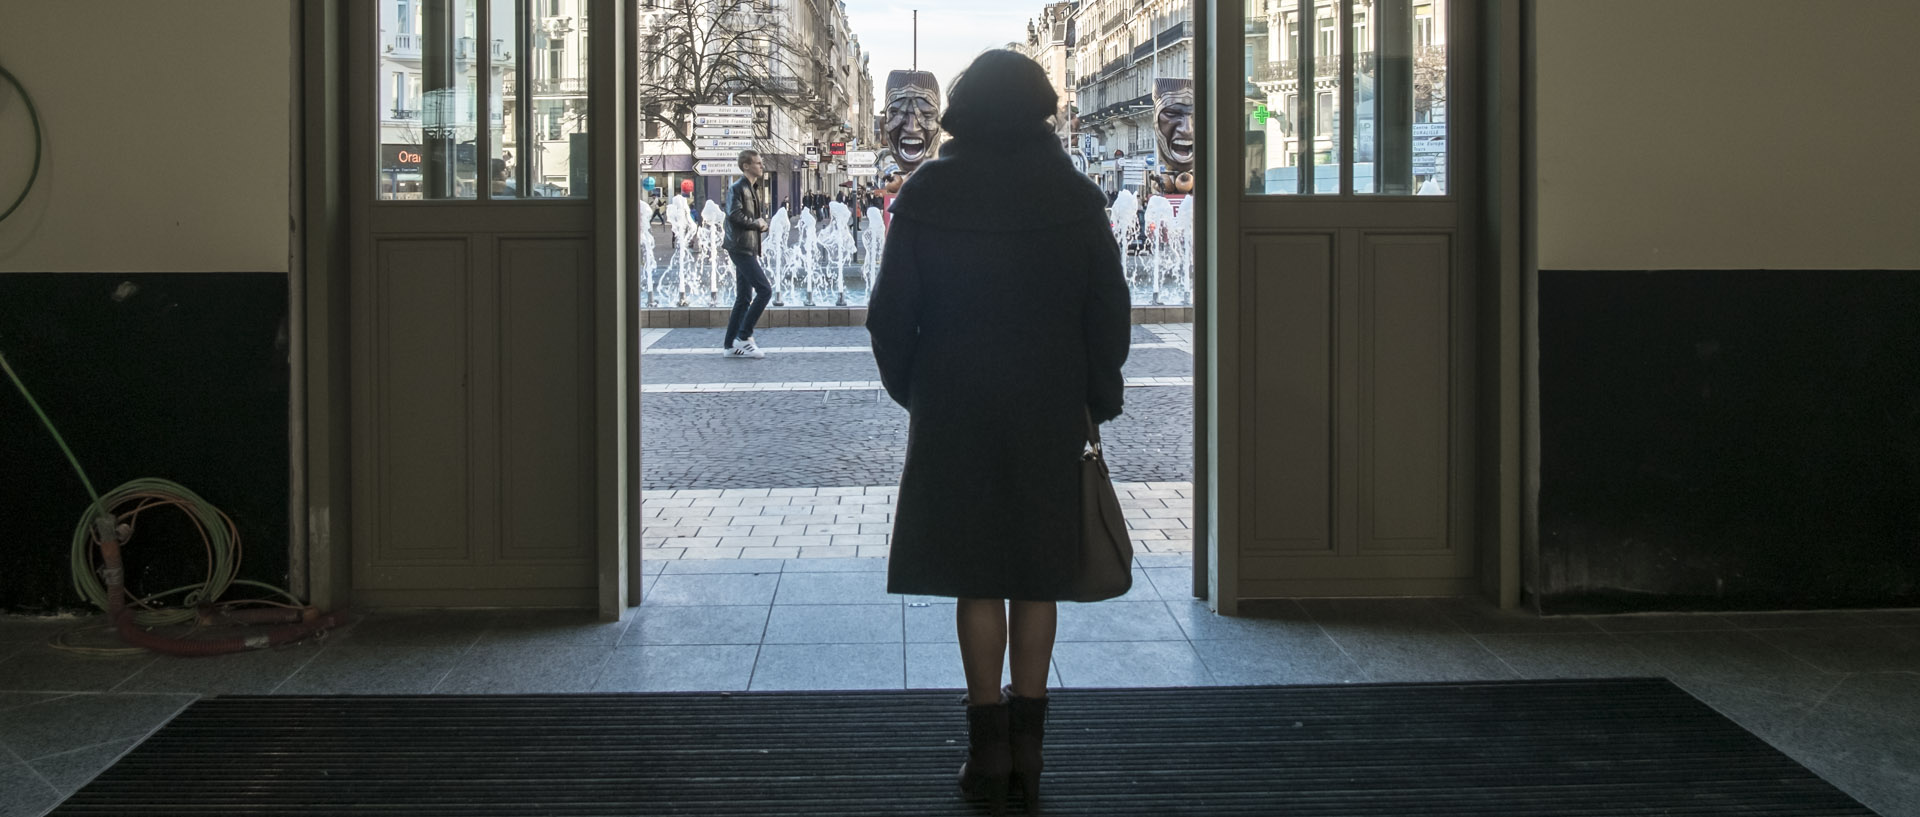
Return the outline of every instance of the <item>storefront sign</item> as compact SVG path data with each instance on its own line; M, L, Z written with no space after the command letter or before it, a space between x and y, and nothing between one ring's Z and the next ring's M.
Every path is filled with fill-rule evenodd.
M395 170L418 171L424 160L424 147L419 145L382 145L382 156L381 167L385 170Z

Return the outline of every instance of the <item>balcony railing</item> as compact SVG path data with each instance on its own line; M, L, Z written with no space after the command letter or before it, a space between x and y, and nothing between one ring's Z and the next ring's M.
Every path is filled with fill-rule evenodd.
M1161 32L1156 39L1156 48L1165 48L1183 39L1192 38L1192 24L1188 21L1182 21L1171 26Z
M1150 57L1155 50L1155 42L1150 39L1139 43L1134 49L1132 53L1132 59L1136 61Z
M1299 78L1299 64L1297 60L1287 60L1278 62L1256 62L1250 79L1255 83L1295 81ZM1315 79L1337 78L1339 74L1341 61L1338 54L1316 60L1315 69ZM1356 54L1356 65L1365 66L1373 58L1370 52Z
M393 38L388 50L397 57L409 57L418 58L421 47L420 35L411 33L396 33Z
M587 94L588 82L587 78L560 78L554 79L535 80L532 84L535 96L583 96Z
M421 113L420 109L393 108L391 111L390 121L404 121L419 120Z

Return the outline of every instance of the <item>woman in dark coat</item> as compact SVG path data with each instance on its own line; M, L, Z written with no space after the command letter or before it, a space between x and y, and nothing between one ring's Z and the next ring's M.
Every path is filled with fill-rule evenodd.
M1038 63L1010 51L991 51L978 57L953 85L941 124L950 137L937 158L912 173L896 200L866 323L885 389L910 415L908 446L891 543L889 592L956 597L958 637L968 685L970 753L961 773L962 790L998 805L1011 783L1037 798L1048 672L1055 633L1057 601L1068 597L1081 542L1080 457L1088 438L1088 421L1110 421L1123 409L1122 365L1130 347L1130 299L1100 189L1076 171L1047 122L1059 100ZM1011 653L1011 686L1000 689L1002 655Z

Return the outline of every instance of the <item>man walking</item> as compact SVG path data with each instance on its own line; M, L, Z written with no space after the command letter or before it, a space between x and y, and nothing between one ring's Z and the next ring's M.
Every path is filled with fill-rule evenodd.
M769 222L758 194L758 186L765 173L764 161L756 150L740 151L737 159L744 177L732 185L727 196L724 249L728 251L736 271L736 297L724 340L724 354L730 358L762 358L766 356L755 344L752 338L755 324L772 298L772 286L758 259L762 247L761 234L768 230Z

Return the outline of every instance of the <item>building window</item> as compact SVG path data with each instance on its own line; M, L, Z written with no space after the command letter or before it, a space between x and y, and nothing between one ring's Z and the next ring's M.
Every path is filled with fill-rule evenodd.
M1334 94L1330 92L1322 92L1318 94L1315 127L1316 135L1321 136L1331 136L1335 119Z
M1414 43L1416 49L1436 44L1435 35L1433 8L1431 4L1423 4L1415 7L1415 16L1413 29Z
M1337 16L1320 16L1318 20L1318 37L1315 54L1316 62L1338 55Z
M565 64L564 59L565 43L564 39L550 39L547 44L547 75L549 79L561 79L565 77Z
M413 6L410 0L398 0L397 12L398 32L402 34L414 34Z

